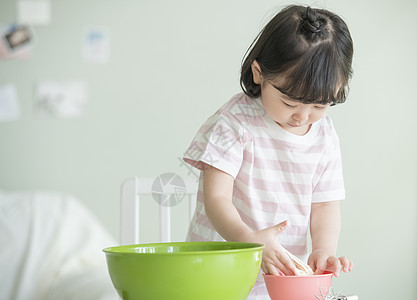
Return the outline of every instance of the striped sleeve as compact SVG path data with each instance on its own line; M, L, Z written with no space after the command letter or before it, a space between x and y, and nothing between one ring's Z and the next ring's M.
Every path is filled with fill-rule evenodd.
M325 154L326 159L324 165L321 165L320 167L322 171L318 180L316 184L313 189L312 198L312 203L326 202L329 201L341 200L345 199L345 192L343 174L341 153L338 139L334 132L333 144L328 147L326 155Z
M219 111L211 117L205 122L197 133L191 144L183 157L184 161L200 170L203 168L203 163L207 164L223 171L229 174L235 179L241 167L243 158L243 129L238 119L226 112Z

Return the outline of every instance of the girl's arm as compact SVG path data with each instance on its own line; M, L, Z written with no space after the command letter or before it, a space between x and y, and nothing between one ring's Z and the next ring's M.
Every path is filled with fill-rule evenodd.
M261 243L265 245L263 252L262 265L262 270L268 274L278 274L277 268L287 275L291 275L295 274L295 267L291 261L277 241L277 235L284 230L286 226L286 222L281 223L263 230L254 231L247 226L242 220L232 201L234 178L230 175L206 164L204 167L204 197L205 211L210 221L218 233L227 241L252 242Z
M332 202L314 203L312 205L310 224L310 228L312 243L312 252L308 260L308 264L312 267L313 271L317 274L327 271L333 272L335 276L339 275L340 271L350 271L353 266L352 262L345 257L337 258L335 257L341 224L339 201L330 201Z
M252 232L252 230L242 221L238 212L232 203L232 199L234 180L232 176L215 168L205 164L204 171L204 195L205 211L210 221L213 225L218 233L227 241L239 241L248 240Z

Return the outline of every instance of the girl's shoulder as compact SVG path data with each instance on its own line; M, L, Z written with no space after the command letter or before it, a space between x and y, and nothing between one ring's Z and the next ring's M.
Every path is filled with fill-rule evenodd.
M336 147L339 147L339 138L334 125L332 118L328 115L327 114L322 118L321 122L320 131L319 137L324 140L327 141L326 143Z
M233 114L244 113L246 107L253 107L254 105L254 100L242 92L232 96L223 106L222 105L218 111L218 112L223 113L229 113Z
M246 95L246 94L242 92L237 94L232 97L222 106L219 109L216 113L218 116L230 118L240 123L248 124L253 120L260 117L262 114L262 109L257 102L257 99L253 99Z
M217 133L228 135L233 134L243 141L247 141L251 139L253 135L253 129L254 127L263 125L263 122L258 111L256 100L249 97L243 93L240 93L233 96L214 113L206 122L203 127L213 130Z
M332 119L328 114L325 114L322 119L321 122L321 124L322 128L331 130L335 128L334 127Z
M337 133L336 132L333 122L332 118L327 114L325 114L322 119L321 124L321 128L327 133L332 135Z

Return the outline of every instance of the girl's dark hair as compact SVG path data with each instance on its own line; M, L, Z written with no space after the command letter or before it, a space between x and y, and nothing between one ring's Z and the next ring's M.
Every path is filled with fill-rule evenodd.
M242 65L240 83L243 90L247 95L253 98L259 97L261 93L261 87L253 81L253 76L251 65L256 60L260 66L263 79L272 80L282 75L285 80L279 90L293 99L306 103L336 104L346 101L347 88L352 72L353 43L346 23L338 16L326 10L300 6L288 6L276 15L263 29L251 45L247 51Z

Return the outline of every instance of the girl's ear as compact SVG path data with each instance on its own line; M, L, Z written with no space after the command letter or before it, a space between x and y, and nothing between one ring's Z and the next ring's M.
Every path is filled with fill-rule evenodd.
M255 59L251 65L251 69L253 74L253 80L255 84L259 84L260 85L262 83L263 79L260 66L258 62Z

